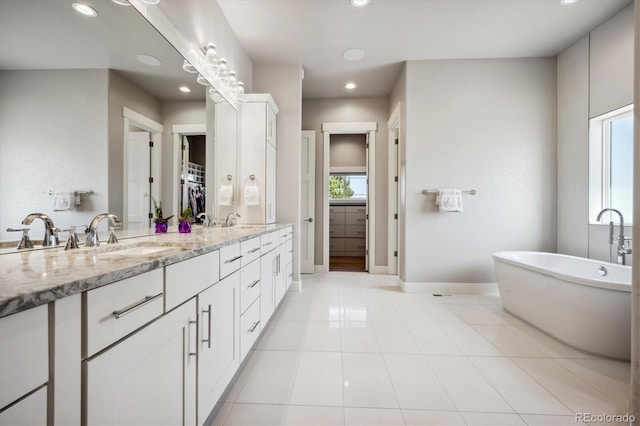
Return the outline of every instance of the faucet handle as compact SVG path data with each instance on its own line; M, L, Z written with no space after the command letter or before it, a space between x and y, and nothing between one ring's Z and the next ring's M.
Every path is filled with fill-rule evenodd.
M21 239L17 247L18 250L23 249L30 249L34 247L33 244L30 239L28 233L30 229L31 228L20 228L16 229L12 228L7 228L6 231L9 232L22 232L22 234Z
M76 231L76 226L70 226L70 228L62 230L60 231L64 232L68 232L68 237L64 250L77 249L78 247L78 239Z
M110 226L109 229L109 234L107 242L107 244L113 244L118 243L118 240L115 233L116 228L120 228L121 226L122 225L118 226Z

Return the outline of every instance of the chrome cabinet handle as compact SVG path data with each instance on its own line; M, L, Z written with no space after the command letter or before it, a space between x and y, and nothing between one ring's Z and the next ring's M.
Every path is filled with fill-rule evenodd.
M260 321L256 321L248 331L248 333L253 333L257 327L260 323Z
M115 319L118 319L149 303L163 296L163 293L160 293L154 296L146 296L142 301L135 303L124 309L120 310L113 311L112 314Z
M202 311L202 315L207 314L208 316L208 326L207 337L206 339L202 339L202 343L206 343L208 344L208 348L211 348L211 304L209 304L207 310L203 309Z
M243 256L244 255L239 255L237 256L232 258L225 261L224 263L227 264L232 263L242 258Z
M259 279L254 281L247 287L247 289L254 288L260 281Z
M188 348L188 356L197 356L197 352L194 351L193 353L191 350L191 340L193 339L189 338L188 339L188 344L187 342ZM196 325L196 334L197 332L197 324L198 322L193 320L189 320L188 325L189 332L190 330L191 325ZM189 334L189 337L191 336L190 332Z
M260 250L260 247L258 247L253 249L249 251L248 250L248 254L250 254L256 252Z
M263 246L267 246L273 244L273 242L267 242L263 244Z

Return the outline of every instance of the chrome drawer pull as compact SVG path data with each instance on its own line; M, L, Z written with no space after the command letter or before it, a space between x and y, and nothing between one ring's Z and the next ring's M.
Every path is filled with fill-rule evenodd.
M146 296L143 300L132 305L124 309L120 310L113 311L112 315L116 320L128 314L150 302L155 300L163 296L163 293L160 293L154 296Z
M255 248L249 251L248 254L250 254L256 252L260 250L260 247L256 247L258 248Z
M267 242L261 245L266 246L273 244L273 242Z
M288 254L289 252L290 254L293 253L293 250L289 250Z
M191 349L191 338L188 338L187 347L188 356L197 356L197 352L192 352ZM197 331L197 319L196 321L192 320L189 319L188 324L188 331L189 335L190 337L191 325L195 325ZM197 335L196 337L196 347L197 345Z
M254 323L252 327L248 330L248 333L253 333L257 327L260 323L260 321L258 321Z
M247 288L248 289L253 288L260 282L259 278L258 280L256 280L250 284Z
M239 255L235 257L227 260L223 263L227 264L232 263L242 258L243 256L244 255Z
M207 310L203 309L202 310L202 315L207 314L208 316L208 326L207 339L202 339L202 343L206 343L208 344L208 348L211 348L211 304L209 304Z

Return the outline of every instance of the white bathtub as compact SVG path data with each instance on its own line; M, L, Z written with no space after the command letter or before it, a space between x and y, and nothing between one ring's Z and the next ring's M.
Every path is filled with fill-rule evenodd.
M581 350L616 359L630 360L631 326L631 267L564 255L535 252L498 252L493 255L497 281L503 305L506 310L562 341ZM606 268L606 276L601 276L600 267Z

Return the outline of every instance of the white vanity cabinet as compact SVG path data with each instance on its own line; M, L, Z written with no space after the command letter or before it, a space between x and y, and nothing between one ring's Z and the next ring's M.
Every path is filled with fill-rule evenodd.
M240 365L239 352L239 296L240 272L236 271L219 282L199 294L197 298L200 321L198 344L199 355L198 386L198 424L204 423Z
M278 108L270 94L250 94L245 96L246 102L240 105L240 156L242 160L240 166L240 182L241 188L238 209L244 223L259 224L268 224L276 222L276 127ZM247 205L244 199L244 188L248 185L257 185L259 193L259 205Z
M191 300L153 322L117 344L82 363L85 383L85 402L83 424L103 424L118 425L127 424L146 425L169 424L195 424L196 417L197 314L195 298Z
M35 308L8 316L0 319L0 424L9 424L22 413L29 413L31 419L47 418L47 383L49 379L49 336L48 305L42 305Z

